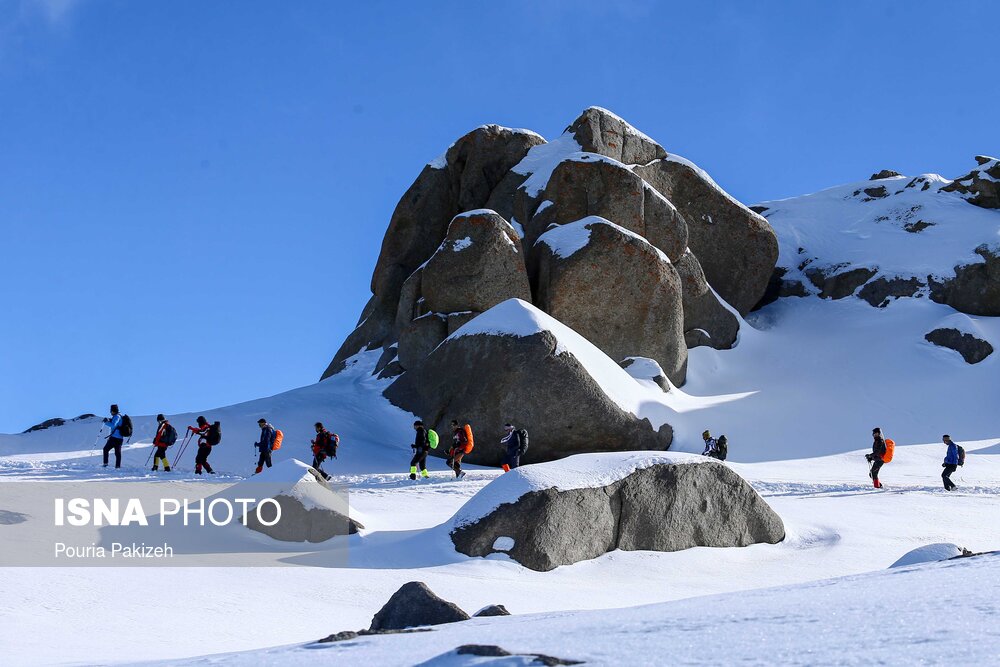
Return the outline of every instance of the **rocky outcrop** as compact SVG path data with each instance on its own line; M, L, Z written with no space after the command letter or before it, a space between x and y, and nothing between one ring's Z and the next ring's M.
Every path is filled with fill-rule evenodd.
M967 364L975 364L984 360L995 351L991 344L969 333L965 333L953 328L938 328L926 334L925 339L932 344L950 349L959 353Z
M984 208L1000 208L1000 160L987 156L975 156L976 161L979 166L964 176L941 188L944 192L959 192L971 203Z
M403 585L374 616L369 631L399 630L414 627L444 624L468 620L470 616L455 604L444 600L436 595L422 582L413 581Z
M420 290L426 306L431 312L444 313L472 311L482 312L505 300L512 298L530 299L530 291L520 238L511 225L494 211L482 209L457 215L449 226L447 236L423 269Z
M893 170L883 169L875 173L870 176L869 180L879 180L898 177L903 175Z
M913 297L922 289L926 287L925 283L914 277L907 278L899 277L887 278L883 276L866 283L858 293L858 297L864 300L874 307L886 307L890 300L907 297Z
M930 298L936 302L946 304L964 313L983 316L1000 316L1000 255L996 249L983 245L974 251L983 258L984 262L955 267L955 277L941 280L931 278L930 283Z
M565 130L572 134L584 151L608 156L624 164L645 164L653 160L664 158L667 154L663 148L649 137L636 130L628 123L608 110L597 107L592 107L585 110L581 116Z
M96 415L88 413L79 416L69 420L61 418L53 418L32 426L22 432L25 433L29 433L47 429L49 428L61 426L69 422L75 422L96 417Z
M844 271L842 266L826 267L806 270L805 275L816 288L820 290L819 296L822 298L841 299L853 294L877 273L876 269L862 268L855 268Z
M634 171L674 205L687 223L688 246L698 259L709 282L726 302L745 315L758 303L765 291L778 257L778 241L765 218L741 204L724 192L701 170L681 158L669 157L634 167Z
M478 493L493 499L495 508L480 516L475 509L457 514L451 537L458 551L473 557L503 552L523 566L539 572L597 557L616 549L629 550L676 551L696 546L735 547L782 541L785 533L781 519L746 481L724 464L689 455L671 460L638 462L617 481L602 486L578 488L556 470L550 475L560 483L545 483L546 471L519 469L494 481ZM509 487L517 495L509 498L503 491ZM572 460L535 468L570 464ZM475 507L478 500L475 496L468 504Z
M477 317L440 344L417 369L403 374L383 392L392 403L422 418L427 425L441 433L448 432L448 423L454 419L499 430L503 423L513 421L531 433L531 445L521 463L545 461L587 451L666 450L672 439L672 429L666 424L655 430L648 421L625 411L595 378L585 364L604 363L599 372L633 383L626 373L580 335L523 301L510 300ZM473 464L500 465L502 448L488 445L494 435L486 430L479 445L463 460ZM432 453L444 456L440 448Z
M483 608L476 612L472 617L486 617L507 616L511 615L504 605L494 604Z
M448 319L435 313L429 313L413 320L399 333L398 354L398 363L405 369L413 369L419 366L425 360L432 350L448 336Z
M718 349L729 349L736 343L740 325L736 316L720 302L715 293L708 284L697 257L688 250L673 264L681 280L684 322L683 326L686 344L688 348L705 345Z
M588 339L614 360L619 361L629 356L640 356L655 359L675 385L683 384L686 372L687 348L684 342L684 316L681 281L673 265L665 255L642 237L602 218L590 217L572 223L555 226L541 236L535 246L538 257L535 296L537 306Z

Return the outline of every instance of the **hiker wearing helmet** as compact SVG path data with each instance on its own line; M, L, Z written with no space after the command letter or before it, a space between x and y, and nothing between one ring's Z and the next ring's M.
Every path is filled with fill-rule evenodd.
M701 455L713 457L718 442L711 436L710 430L706 430L702 433L702 437L705 443L705 448Z
M951 474L956 471L961 462L958 445L952 441L949 435L944 435L942 438L944 443L947 447L946 455L942 466L944 469L941 475L945 490L948 491L954 490L957 486L950 478Z
M870 476L873 481L874 488L883 488L879 478L879 472L887 460L887 444L880 428L877 427L872 430L873 438L872 453L866 455L866 458L871 464Z

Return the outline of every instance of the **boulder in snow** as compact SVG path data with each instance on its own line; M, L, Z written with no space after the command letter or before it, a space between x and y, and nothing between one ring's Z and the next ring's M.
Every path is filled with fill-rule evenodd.
M708 283L698 260L693 253L687 250L674 264L681 280L685 339L688 348L705 345L718 349L730 349L737 340L740 325L738 317L720 301L717 295Z
M589 107L565 131L572 134L583 150L607 156L625 164L643 164L666 157L666 152L661 146L614 113L599 107Z
M435 313L429 313L415 319L399 332L398 360L403 369L412 369L420 365L431 351L448 336L448 327L447 318Z
M845 298L853 294L877 273L876 269L862 268L852 268L845 271L842 265L823 268L812 268L805 271L806 276L815 287L820 290L819 296L822 298L837 299Z
M930 282L930 291L931 299L937 302L946 304L963 313L985 316L1000 316L1000 251L985 244L976 248L975 253L984 260L980 263L972 263L958 266L954 268L955 277L939 280L932 278Z
M504 605L498 604L493 604L485 607L476 612L472 617L486 617L507 616L511 615Z
M413 581L403 585L374 616L369 631L396 630L422 626L437 625L467 620L470 616L455 604L444 600L436 595L422 582Z
M510 421L530 432L530 447L522 463L551 460L584 451L667 450L673 437L669 423L651 425L649 420L636 417L650 401L648 391L580 334L524 301L511 299L472 319L441 343L418 369L403 374L383 392L394 404L421 417L428 426L446 434L451 418L468 421L476 431L476 446L465 462L498 466L504 451L498 443L504 423ZM442 447L433 453L444 456Z
M989 156L976 156L978 167L969 173L942 187L942 191L952 191L961 193L971 203L984 208L1000 208L1000 160Z
M880 277L866 283L858 293L858 297L864 300L874 307L886 307L892 299L914 296L927 285L919 279L914 277L896 277L890 278Z
M279 463L247 481L237 484L226 492L230 495L236 493L238 498L240 484L253 488L244 497L273 498L281 508L280 519L273 525L265 525L277 518L277 511L269 504L262 505L260 512L263 522L257 517L257 512L251 511L243 518L247 527L280 541L319 543L334 537L356 533L365 526L350 518L345 496L335 493L316 470L298 460L290 459Z
M675 268L665 254L640 236L602 218L589 217L569 224L554 226L539 238L535 246L537 257L536 302L541 309L582 335L617 362L633 355L655 359L675 385L683 385L686 373L687 349L684 340L684 317L681 281Z
M784 539L784 523L748 483L724 464L700 456L637 453L582 455L552 463L517 469L494 480L463 506L454 518L451 538L458 551L472 557L503 553L524 566L539 572L593 558L616 549L629 550L675 551L696 546L735 547L761 543L776 543ZM506 538L502 550L495 548L500 538Z
M981 362L993 353L994 349L990 343L980 339L970 333L962 332L954 328L938 328L926 334L925 339L932 344L950 349L959 353L968 364L975 364Z

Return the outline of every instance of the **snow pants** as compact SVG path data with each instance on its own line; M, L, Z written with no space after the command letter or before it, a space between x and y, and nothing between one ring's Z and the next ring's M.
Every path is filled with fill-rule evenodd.
M256 469L256 473L262 472L264 465L268 468L272 468L271 451L269 450L261 450L259 456Z
M456 447L453 451L452 458L452 467L457 477L461 475L461 463L462 459L466 453L464 449Z
M121 462L123 439L119 438L109 437L106 444L103 448L103 465L106 467L109 463L109 455L111 450L114 449L116 459L115 468L121 468Z
M415 478L418 468L419 468L421 476L428 477L426 466L426 461L428 454L428 450L424 449L414 449L414 454L410 462L410 472L411 478Z
M885 463L879 459L875 459L872 466L870 475L873 480L878 480L878 475L881 468Z
M166 454L167 450L167 446L158 446L153 456L153 465L155 470L158 466L161 459L165 468L165 469L169 469L170 465L167 459Z
M941 476L942 478L945 490L952 490L957 486L950 478L951 474L955 472L958 466L955 464L944 464L944 469Z
M516 451L512 452L508 450L505 454L502 462L502 466L505 472L519 467L519 462L520 454Z
M314 453L313 463L312 461L312 467L318 471L325 479L329 479L330 475L325 472L321 467L323 463L326 459L326 454L322 452Z
M206 444L199 444L195 460L195 470L196 474L200 474L203 467L207 472L212 473L213 471L207 459L211 452L211 446Z

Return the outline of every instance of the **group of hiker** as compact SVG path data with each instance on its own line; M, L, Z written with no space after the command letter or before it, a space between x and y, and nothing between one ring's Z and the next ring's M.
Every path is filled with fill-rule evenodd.
M195 425L188 426L175 458L175 462L185 453L190 442L196 440L195 474L215 473L208 460L213 448L222 442L221 421L210 423L206 417L198 416ZM102 420L109 430L103 450L103 466L108 468L110 451L114 451L116 459L115 468L121 468L121 452L124 441L132 436L133 429L130 417L121 413L118 405L113 403L110 407L111 416ZM153 463L151 471L158 471L162 463L164 472L171 472L171 466L167 456L168 449L178 442L178 431L162 413L156 416L157 426L150 455ZM261 473L265 467L272 468L272 452L280 450L284 434L261 417L258 421L260 439L252 445L259 455L254 474ZM331 478L321 467L328 458L336 458L340 440L338 435L327 430L321 422L315 422L316 438L310 441L313 457L312 465L326 480Z
M439 446L440 436L432 429L427 428L422 420L418 420L413 423L415 434L412 446L413 454L410 463L409 478L416 481L418 474L423 478L429 478L429 473L426 464L428 453ZM449 423L452 430L452 445L447 451L447 465L454 473L456 478L461 479L467 474L460 468L463 457L472 452L474 447L474 435L470 424L453 420ZM504 449L502 467L505 473L520 466L520 458L528 450L528 435L526 430L517 428L509 422L503 426L504 434L500 441Z
M880 489L884 487L879 478L879 474L883 466L893 460L895 444L893 440L885 437L880 427L875 427L872 432L873 439L872 452L864 456L870 465L870 476L873 481L874 488ZM941 474L944 490L949 491L956 489L957 485L951 480L951 476L960 466L964 466L966 456L965 449L953 441L950 435L946 434L941 437L946 449L946 453L942 465L943 470Z

